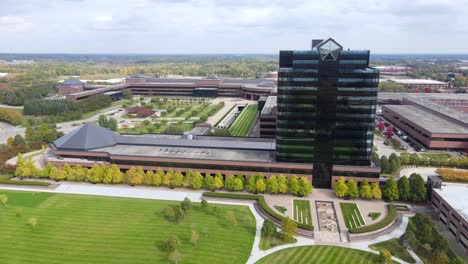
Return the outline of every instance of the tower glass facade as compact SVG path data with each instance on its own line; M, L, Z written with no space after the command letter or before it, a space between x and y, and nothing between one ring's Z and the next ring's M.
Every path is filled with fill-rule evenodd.
M277 121L276 156L278 161L287 162L313 163L313 181L315 187L331 187L332 165L370 166L379 77L379 71L369 67L369 51L359 51L343 50L341 46L332 39L314 42L314 49L303 51L280 51L280 67L278 76Z

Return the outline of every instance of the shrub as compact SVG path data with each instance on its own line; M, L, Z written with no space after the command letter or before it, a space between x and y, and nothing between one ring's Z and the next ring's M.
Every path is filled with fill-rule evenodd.
M440 175L441 178L445 181L468 183L468 171L464 170L459 170L443 168L436 169L436 173Z

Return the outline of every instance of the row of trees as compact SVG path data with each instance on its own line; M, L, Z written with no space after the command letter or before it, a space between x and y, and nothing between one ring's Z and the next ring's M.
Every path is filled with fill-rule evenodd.
M400 155L400 160L402 165L412 165L435 166L439 166L462 167L468 167L468 157L465 156L461 157L457 157L453 156L448 158L435 155L431 157L427 157L419 155L420 154L414 153L410 154L405 152Z
M113 100L107 95L100 94L98 95L94 95L82 100L75 102L65 99L55 99L53 100L41 98L31 99L25 102L23 113L26 115L40 115L49 116L50 121L58 120L56 121L62 121L74 119L78 116L78 118L84 113L93 111L110 106ZM55 116L55 119L51 118Z
M335 193L337 197L343 197L356 198L361 197L367 199L382 199L382 193L378 183L371 183L370 186L366 179L362 181L359 188L358 188L357 184L354 180L350 180L346 182L344 177L340 177L340 178L335 184Z
M424 180L419 174L415 173L410 175L409 180L405 175L399 178L397 183L392 176L387 181L383 190L383 197L390 201L394 201L398 200L403 201L422 202L427 200L427 189L425 185Z
M50 143L63 136L63 132L57 131L55 127L50 127L43 123L37 127L27 126L25 132L25 138L18 134L14 137L9 137L7 140L7 146L13 146L25 144L30 144L30 143L39 141L42 142Z
M175 171L170 169L166 172L160 169L156 171L149 170L145 172L141 167L132 167L124 173L115 164L108 166L103 164L99 165L95 163L90 169L79 165L72 167L66 163L62 168L58 168L49 163L44 169L37 169L30 158L25 158L20 154L17 155L17 168L15 172L15 176L24 177L49 178L55 180L84 181L95 183L126 183L131 185L166 186L171 188L182 187L197 189L217 190L224 189L231 191L242 191L247 187L248 191L255 193L260 193L283 194L290 193L294 195L303 196L312 192L312 186L306 177L297 178L295 175L288 180L285 176L276 177L272 175L267 181L261 173L250 176L247 183L242 175L229 175L225 181L222 174L218 173L214 176L208 173L204 176L199 172L189 171L184 175L179 171Z

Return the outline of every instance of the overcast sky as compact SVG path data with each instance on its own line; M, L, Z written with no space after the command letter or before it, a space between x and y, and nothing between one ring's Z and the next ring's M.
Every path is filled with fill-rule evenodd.
M370 49L372 53L468 53L468 0L298 0L0 0L0 52L81 53L276 53L281 49L309 49L311 39L332 37L346 48L357 49Z

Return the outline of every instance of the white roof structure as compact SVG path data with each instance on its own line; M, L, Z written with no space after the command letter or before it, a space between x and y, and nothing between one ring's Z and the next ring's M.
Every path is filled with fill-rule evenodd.
M438 80L420 79L391 79L393 80L389 80L389 81L401 84L446 84L445 82L437 81Z
M432 189L435 191L456 211L466 219L464 220L468 220L468 184L464 184L444 183L441 189Z

